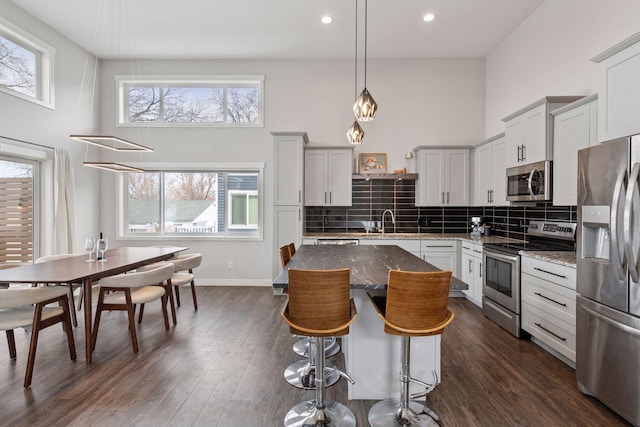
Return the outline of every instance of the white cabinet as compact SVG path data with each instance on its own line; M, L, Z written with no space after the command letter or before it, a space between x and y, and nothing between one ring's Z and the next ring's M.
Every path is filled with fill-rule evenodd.
M590 60L600 64L600 75L598 91L598 141L602 142L612 139L640 133L640 95L640 78L640 32L630 37Z
M463 291L467 299L482 308L482 295L483 261L482 257L483 251L482 244L462 240L461 245L461 263L460 268L461 272L460 279L468 285L468 289Z
M578 150L597 144L597 95L592 95L558 109L553 112L554 119L553 156L555 160L553 164L553 204L562 206L577 205L577 154Z
M442 270L447 270L452 271L454 277L458 277L458 240L423 239L421 245L421 255L423 260L433 265Z
M563 360L571 365L575 364L576 356L576 268L549 262L531 257L521 256L522 329L531 334L534 339L549 349Z
M309 142L305 133L295 132L286 132L274 133L274 170L274 205L302 205L304 172L304 144Z
M505 141L504 132L488 140L473 150L474 176L474 204L477 206L503 206L509 204L506 200L505 145Z
M279 253L278 249L282 246L293 242L297 247L302 243L303 225L302 209L304 174L304 146L308 141L307 133L302 132L273 132L274 140L274 228L273 272L275 277L281 269Z
M331 149L309 148L305 149L305 193L304 202L305 206L352 206L352 170L353 166L352 157L352 147Z
M416 182L416 206L468 206L469 202L469 149L428 149L418 148L416 157L418 178Z
M553 130L552 125L553 121L550 112L582 97L567 97L545 97L526 107L502 119L505 123L506 159L506 167L508 168L546 160L552 160L552 136Z

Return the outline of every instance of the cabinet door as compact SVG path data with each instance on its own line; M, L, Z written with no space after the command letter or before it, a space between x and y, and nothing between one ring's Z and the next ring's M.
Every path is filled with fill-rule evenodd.
M491 192L493 188L494 165L493 164L493 143L488 143L479 147L474 150L475 177L474 204L477 206L484 206L491 205Z
M506 199L506 141L504 137L493 141L493 174L494 172L493 181L493 185L492 204L495 206L507 206L510 204Z
M328 204L335 206L352 206L352 150L330 150L328 162L328 192L329 190Z
M518 166L521 164L521 151L524 140L524 130L523 119L523 115L516 117L506 123L505 128L506 154L506 168Z
M461 257L461 268L460 279L468 285L468 289L461 291L469 298L473 298L474 292L474 261L472 253L468 253L465 251L463 251Z
M445 205L450 206L469 206L469 151L466 149L458 150L445 150L445 156L444 177Z
M418 179L416 183L417 196L416 199L416 204L420 206L441 206L444 202L444 182L443 178L444 158L444 154L442 150L419 150L417 156L417 165Z
M547 109L547 104L545 103L531 110L524 114L523 129L523 148L521 152L522 164L527 164L547 160L547 122L548 118Z
M304 154L305 158L304 183L305 187L304 202L304 206L324 206L328 204L327 179L326 175L328 160L328 154L326 150L317 150L305 150Z
M553 204L562 206L577 205L577 154L578 150L588 147L590 142L591 127L591 112L592 102L557 115L554 119L553 156L555 160L553 164Z
M274 197L274 205L301 205L302 201L304 158L303 155L303 141L301 136L276 136L274 139L274 152L275 156L274 169L275 192Z
M474 303L481 306L482 304L482 294L483 270L483 266L482 249L478 250L477 247L480 245L473 245L477 248L474 250L473 267L473 271L474 285L472 295L471 297Z

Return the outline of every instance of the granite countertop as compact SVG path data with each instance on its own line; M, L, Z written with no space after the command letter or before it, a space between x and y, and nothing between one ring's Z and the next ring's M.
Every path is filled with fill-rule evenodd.
M576 268L576 251L522 251L520 253L521 256L526 256L562 265L569 267Z
M387 233L383 234L379 233L305 233L303 237L308 238L333 239L351 239L374 240L416 240L420 239L439 240L463 240L481 244L488 243L499 243L503 242L514 241L514 239L510 239L494 236L472 236L467 233L452 233L448 234L438 233Z

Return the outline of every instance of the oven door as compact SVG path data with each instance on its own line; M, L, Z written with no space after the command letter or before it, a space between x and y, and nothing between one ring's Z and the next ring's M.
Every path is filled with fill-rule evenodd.
M484 248L484 267L483 294L490 299L516 314L520 314L520 256L493 251Z
M510 168L506 170L507 188L507 201L546 201L551 200L551 161L544 161L527 165Z

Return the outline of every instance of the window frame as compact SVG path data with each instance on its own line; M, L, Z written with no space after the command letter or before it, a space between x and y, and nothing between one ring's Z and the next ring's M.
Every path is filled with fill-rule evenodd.
M114 75L116 107L115 122L116 127L215 127L250 128L264 127L265 116L264 105L264 75L231 75L209 76L149 76ZM155 87L181 87L185 88L204 87L253 87L254 83L258 85L259 101L258 99L259 119L256 123L199 122L178 123L162 121L154 122L129 122L128 86ZM163 109L161 104L160 113L162 114ZM225 92L225 103L227 97Z
M225 205L225 228L223 233L162 233L163 227L156 233L131 233L128 229L128 182L126 173L116 173L116 184L118 191L117 199L115 205L118 235L116 240L145 240L150 241L196 239L194 240L257 241L264 241L264 167L264 163L142 163L130 165L139 167L150 173L157 172L161 173L165 172L170 173L180 172L199 173L213 172L233 174L254 173L258 175L258 188L256 192L258 197L258 225L255 233L245 235L233 233L244 229L229 228L230 219ZM161 199L160 221L164 222L164 210ZM163 185L164 179L160 177L160 193L164 191ZM227 195L230 191L225 186L224 190Z
M0 87L0 92L8 94L42 106L51 109L55 109L54 84L54 70L55 48L37 37L22 29L1 17L0 18L0 36L11 41L19 46L36 54L36 95L35 97L1 86Z
M250 230L258 228L258 224L254 225L249 223L249 202L250 196L259 196L258 191L254 190L226 190L229 195L229 201L227 204L227 214L225 219L229 220L227 221L226 228L232 230ZM231 197L239 195L244 195L246 201L245 224L240 225L236 225L231 223L233 211L233 203L231 203Z

